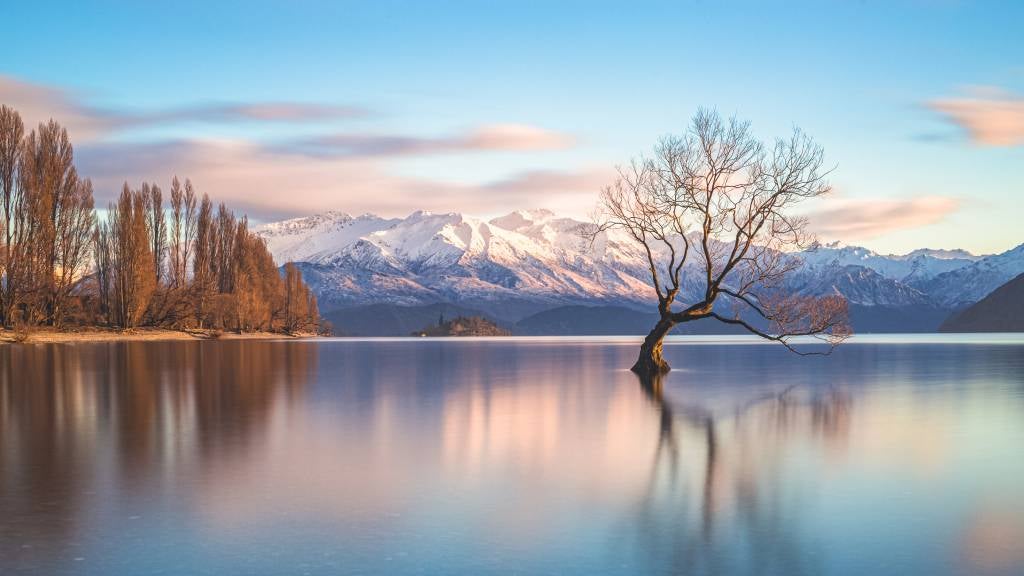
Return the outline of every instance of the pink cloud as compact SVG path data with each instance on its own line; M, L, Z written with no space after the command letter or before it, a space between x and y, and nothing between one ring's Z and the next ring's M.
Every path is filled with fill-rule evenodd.
M497 150L532 150L561 149L570 147L574 142L573 138L563 134L528 125L514 124L497 124L481 127L470 134L463 142L467 148Z
M92 140L123 126L123 120L116 115L83 104L72 94L66 91L23 81L0 74L0 103L15 108L21 115L27 128L31 128L52 118L58 119L76 141Z
M570 136L528 125L498 124L481 127L463 134L432 138L398 135L341 133L282 144L278 148L282 151L302 155L356 157L425 155L460 152L549 150L567 148L575 142Z
M948 120L964 129L974 143L987 146L1014 146L1024 144L1024 98L1018 97L997 88L983 87L972 90L969 96L932 100L927 106L945 116Z
M598 170L556 171L527 171L480 184L455 183L396 175L387 170L386 164L375 158L299 156L246 142L205 140L167 142L158 144L120 143L94 144L78 148L79 170L93 178L101 204L111 199L124 180L134 185L144 180L166 185L175 174L191 178L199 190L256 218L272 219L338 209L355 213L372 212L387 216L404 215L416 208L439 212L458 211L487 215L523 208L547 208L560 213L585 215L592 206L598 190L610 175Z
M307 123L366 116L368 112L360 107L311 103L281 102L239 104L223 103L210 103L137 114L124 114L125 123L134 126L156 125L183 122L233 123L254 122L283 123Z
M255 122L285 122L322 128L316 122L364 115L366 111L358 107L311 103L263 102L224 104L204 104L140 112L97 108L73 92L0 75L0 102L18 109L29 127L52 117L67 127L76 146L76 160L80 173L93 179L101 206L127 181L134 186L145 180L167 185L174 175L191 178L201 192L261 219L312 213L334 208L355 212L376 212L386 215L403 215L412 210L463 211L487 214L530 206L577 213L584 203L588 209L603 179L593 171L526 171L481 184L454 183L393 174L387 162L390 157L469 152L555 150L571 146L574 140L568 135L524 124L493 124L438 137L341 133L330 136L292 135L289 140L270 142L207 139L197 140L128 141L131 131L142 127L171 126L189 122L220 124Z
M0 102L19 110L28 128L53 118L66 127L75 142L85 142L103 139L134 128L175 124L185 122L199 122L224 124L254 122L307 123L364 116L369 113L360 107L314 103L280 102L234 103L209 103L167 109L143 111L113 110L89 105L76 94L54 87L27 82L0 74Z
M613 169L589 169L575 172L544 170L536 170L519 173L507 178L495 181L482 186L483 190L493 194L507 194L511 196L526 193L538 195L545 194L561 195L573 192L585 193L588 204L583 212L589 211L597 200L597 191L614 179L615 173ZM579 212L578 207L571 212Z
M808 215L811 229L818 234L829 239L841 239L845 241L871 239L896 231L922 227L939 222L959 208L959 201L953 198L934 196L905 199L847 199L837 198L827 201L830 207L813 212Z

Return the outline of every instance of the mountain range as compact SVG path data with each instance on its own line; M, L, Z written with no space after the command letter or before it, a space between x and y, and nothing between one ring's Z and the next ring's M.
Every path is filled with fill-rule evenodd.
M603 232L592 243L582 237L588 223L541 210L523 210L487 220L457 213L437 214L419 211L404 218L383 218L370 214L354 217L338 211L257 226L277 262L296 261L338 330L349 333L378 334L373 323L356 321L380 316L384 307L399 307L406 318L421 309L426 319L445 306L462 315L476 312L523 333L631 333L646 322L624 322L622 309L650 313L654 294L648 283L646 259L641 246L620 229ZM842 294L849 302L855 331L933 331L952 313L974 303L1024 271L1024 244L1001 254L982 256L959 250L919 249L904 255L882 255L861 247L832 244L815 246L796 255L803 261L787 280L789 289L806 295ZM704 290L696 275L684 276L683 298ZM400 326L405 334L422 326ZM569 307L588 307L587 315Z

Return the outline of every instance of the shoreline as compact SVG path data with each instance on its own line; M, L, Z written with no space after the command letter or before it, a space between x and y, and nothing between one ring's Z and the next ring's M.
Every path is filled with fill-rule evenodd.
M42 328L31 330L25 340L14 330L0 329L0 344L90 343L95 342L140 341L201 341L279 339L309 339L318 337L313 334L303 334L295 335L267 332L240 333L203 330L179 330L160 328L139 328L127 331L92 327L72 330L65 330L49 328Z

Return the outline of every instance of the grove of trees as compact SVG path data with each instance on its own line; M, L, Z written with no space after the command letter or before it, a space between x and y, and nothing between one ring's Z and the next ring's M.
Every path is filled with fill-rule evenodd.
M116 202L112 202L102 216L96 212L91 181L78 175L74 163L73 147L65 129L52 120L27 133L18 111L0 105L0 323L5 328L99 326L132 329L140 326L237 331L315 332L320 326L316 299L293 263L287 263L283 277L262 239L251 231L247 221L222 204L216 207L205 193L200 198L190 180L172 179L167 203L159 185L144 182L136 189L125 183Z

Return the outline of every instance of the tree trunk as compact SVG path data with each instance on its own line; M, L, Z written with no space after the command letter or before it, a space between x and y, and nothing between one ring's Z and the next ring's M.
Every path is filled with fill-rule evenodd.
M645 339L641 347L638 359L631 370L642 377L651 377L669 372L671 368L664 360L662 356L662 347L664 338L676 324L670 320L662 317Z

